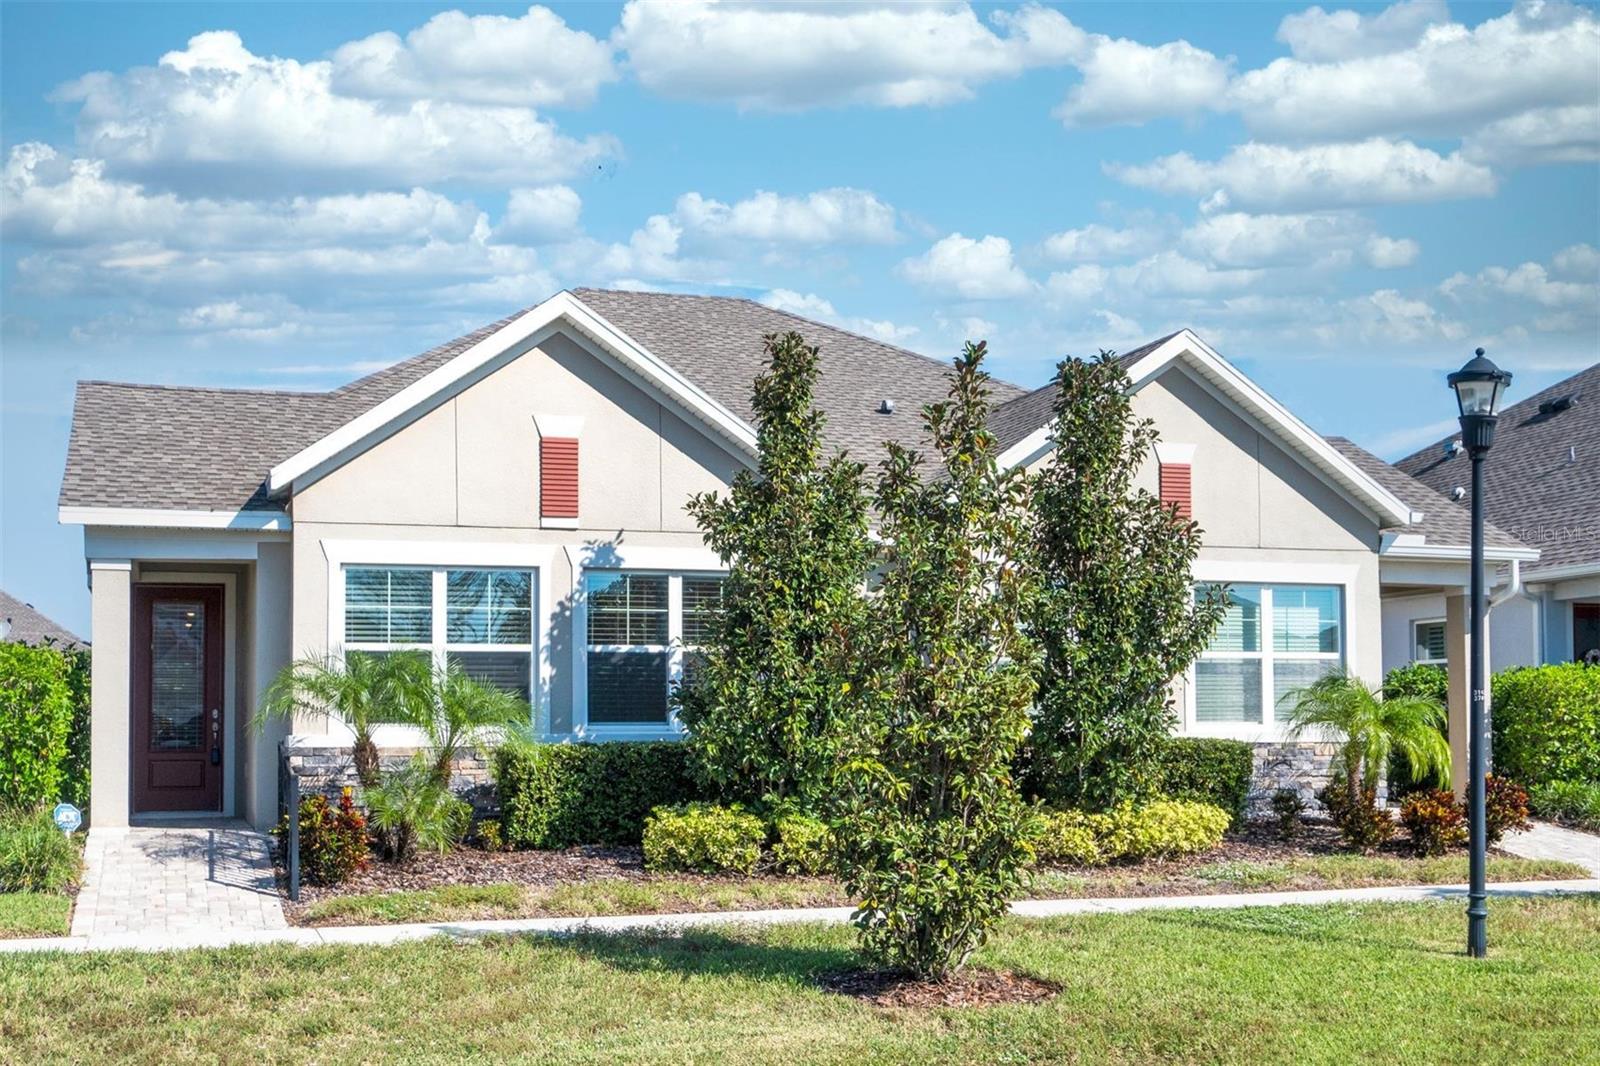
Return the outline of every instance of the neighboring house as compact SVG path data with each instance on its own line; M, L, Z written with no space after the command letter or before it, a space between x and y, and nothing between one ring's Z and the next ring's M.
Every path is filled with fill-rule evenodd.
M218 811L265 825L276 817L282 749L298 759L348 743L348 732L313 719L267 734L248 728L260 690L295 655L418 647L530 698L537 732L552 740L621 740L678 736L667 695L720 592L721 565L683 509L692 493L723 488L756 458L749 387L763 366L762 335L795 328L822 348L817 398L834 444L871 463L887 441L917 442L921 406L945 396L947 364L740 299L578 289L334 391L317 394L80 383L59 516L84 527L94 615L93 812L98 825L163 811ZM1336 668L1378 681L1385 593L1465 585L1467 547L1459 509L1379 461L1313 432L1188 330L1123 355L1139 414L1154 419L1163 439L1140 481L1194 517L1205 531L1196 581L1231 583L1236 604L1209 651L1177 685L1182 732L1257 742L1263 780L1304 769L1303 750L1289 745L1275 705L1284 692ZM1028 392L996 381L994 425L1008 464L1048 463L1049 388ZM1493 559L1531 561L1537 553L1497 536ZM379 744L402 747L416 739L393 729Z
M31 605L0 589L0 642L34 645L49 645L68 649L87 648L87 644L74 634L38 611Z
M1538 558L1499 576L1511 586L1490 613L1488 650L1492 668L1572 661L1600 661L1600 367L1599 363L1502 411L1494 442L1486 460L1484 501L1487 518L1541 552ZM1392 631L1385 639L1385 665L1434 659L1447 608L1438 596L1413 596L1395 604ZM1465 507L1471 483L1470 461L1454 435L1399 461L1395 466L1443 494L1460 493Z

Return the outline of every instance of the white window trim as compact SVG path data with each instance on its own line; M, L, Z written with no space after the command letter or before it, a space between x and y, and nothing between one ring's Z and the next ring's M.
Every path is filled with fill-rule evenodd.
M1442 617L1413 618L1409 623L1410 637L1410 652L1409 661L1414 664L1444 666L1448 663L1448 658L1430 659L1420 659L1415 657L1415 653L1420 646L1417 636L1417 627L1421 625L1446 625L1446 619Z
M1280 656L1291 659L1323 659L1340 661L1348 671L1352 652L1358 645L1353 604L1359 572L1358 567L1326 564L1258 563L1199 560L1192 567L1192 579L1197 583L1221 583L1245 585L1303 585L1338 586L1341 591L1341 636L1339 653L1293 653ZM1251 653L1206 653L1206 658L1262 659L1263 722L1203 722L1196 719L1195 695L1196 691L1195 668L1192 663L1182 677L1181 726L1184 735L1261 742L1277 742L1289 739L1289 733L1272 702L1273 684L1272 657L1266 653L1271 639L1270 593L1263 593L1261 631L1262 651Z
M345 645L345 571L347 567L416 568L434 570L433 635L444 633L446 604L442 587L444 571L451 569L527 570L533 572L531 645L447 645L457 651L490 650L506 651L527 650L530 655L530 687L534 730L548 736L551 675L549 621L553 612L549 574L555 547L504 542L326 540L320 541L327 564L327 647L330 654L342 657ZM373 734L379 746L413 746L421 742L421 730L408 726L380 726ZM432 641L427 645L405 645L413 649L436 648ZM351 645L354 651L371 646ZM334 728L348 732L341 722Z
M593 545L569 546L568 553L573 559L573 638L572 735L580 739L605 740L678 740L684 735L684 727L669 702L665 723L589 723L587 661L589 651L664 651L669 652L667 686L681 681L685 648L682 639L682 584L684 577L726 577L727 572L716 554L705 548L624 548L612 545L601 551ZM588 638L587 574L591 572L609 572L661 576L668 578L668 643L664 645L589 645Z

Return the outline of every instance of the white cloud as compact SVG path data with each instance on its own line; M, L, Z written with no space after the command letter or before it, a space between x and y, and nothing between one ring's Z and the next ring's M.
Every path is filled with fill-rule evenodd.
M1444 0L1404 0L1374 14L1363 14L1349 10L1324 11L1320 6L1286 16L1280 23L1277 38L1287 44L1296 59L1312 62L1326 62L1391 53L1413 47L1431 26L1449 21L1449 10Z
M1236 147L1218 161L1200 161L1183 151L1139 166L1113 165L1107 168L1115 178L1129 184L1171 194L1183 194L1206 198L1209 206L1272 211L1345 207L1389 203L1412 203L1493 195L1497 180L1488 168L1463 159L1458 152L1445 156L1411 143L1374 138L1366 141L1298 147L1252 142Z
M989 235L975 240L958 233L953 233L934 244L924 255L903 260L899 268L901 274L914 283L939 292L968 299L1001 299L1025 295L1034 289L1034 284L1014 261L1012 246L1006 238Z
M339 95L389 100L446 100L464 103L534 107L587 105L592 102L601 86L618 78L609 44L570 27L548 8L533 5L523 16L466 15L459 11L442 12L401 38L389 30L342 45L333 52L331 89Z
M1083 227L1066 230L1047 237L1042 244L1042 250L1048 257L1062 262L1093 261L1138 256L1155 250L1163 243L1164 233L1153 227L1133 226L1119 229L1095 223Z
M1559 163L1580 163L1600 161L1600 106L1571 106L1533 110L1488 124L1467 137L1463 143L1463 156L1469 160L1511 167Z
M1600 283L1600 250L1589 244L1577 244L1561 250L1552 259L1553 272L1562 276L1575 276L1593 283Z
M495 230L496 236L503 239L540 241L574 235L578 229L582 203L578 193L564 184L530 188L516 188L509 191L506 213Z
M1112 277L1108 269L1097 264L1084 264L1067 271L1053 272L1045 282L1045 289L1050 298L1056 303L1081 304L1094 301L1105 292Z
M654 3L629 0L612 41L627 52L629 67L645 88L670 96L733 103L742 108L780 110L854 104L896 107L939 105L970 98L980 84L1017 75L1030 68L1061 64L1082 50L1086 35L1058 12L1035 6L995 13L989 29L967 5L839 6L800 7L710 3L706 0Z
M775 309L829 324L888 343L902 343L919 332L918 327L898 325L890 321L840 315L829 300L812 293L803 294L791 289L779 288L768 291L757 301Z
M1420 246L1417 241L1407 238L1396 239L1380 235L1375 235L1367 241L1364 251L1367 262L1376 269L1390 269L1408 266L1415 261L1420 252Z
M1096 35L1085 54L1075 62L1083 72L1083 80L1052 113L1070 127L1138 123L1160 116L1193 114L1223 107L1233 63L1181 40L1151 47L1129 39L1112 39Z
M812 245L851 243L890 243L897 239L895 210L868 191L850 188L830 188L799 197L785 197L764 190L731 205L691 192L678 199L674 215L685 227L712 238L763 241Z
M1383 289L1345 302L1344 306L1360 335L1367 340L1408 343L1439 340L1458 341L1466 336L1466 327L1459 322L1445 317L1425 301L1404 296L1394 289Z
M1346 212L1253 215L1240 212L1221 212L1202 217L1182 233L1181 244L1184 249L1222 266L1254 266L1270 264L1329 262L1329 256L1346 252L1369 239L1372 224L1362 217Z
M1463 135L1486 123L1536 108L1593 104L1600 95L1600 21L1591 11L1560 0L1518 3L1511 12L1470 29L1458 23L1422 25L1422 34L1411 47L1367 55L1358 44L1384 41L1386 34L1357 26L1353 36L1337 40L1327 35L1328 15L1322 20L1324 46L1315 59L1282 58L1238 78L1230 95L1248 126L1260 136L1291 139L1353 139L1374 136ZM1374 23L1389 18L1400 39L1412 33L1427 11L1408 8L1374 17ZM1290 30L1304 46L1312 39Z
M1458 272L1439 285L1440 293L1458 301L1515 298L1551 309L1572 309L1594 313L1600 306L1600 288L1592 277L1581 282L1552 278L1545 265L1530 261L1511 268L1490 265L1472 276ZM1558 257L1567 268L1584 255L1578 248L1564 250Z
M342 95L334 89L331 62L256 56L233 31L212 31L192 37L186 49L165 54L157 67L90 74L58 89L56 99L80 105L75 124L82 154L105 161L113 171L145 176L175 188L219 187L240 192L279 191L290 183L306 187L395 187L457 178L511 184L566 177L617 149L610 137L569 138L528 108L457 103L446 100L379 101Z
M1114 268L1112 275L1120 289L1150 295L1179 295L1190 296L1209 295L1253 286L1262 279L1264 272L1258 269L1216 268L1171 250L1158 253L1132 265Z

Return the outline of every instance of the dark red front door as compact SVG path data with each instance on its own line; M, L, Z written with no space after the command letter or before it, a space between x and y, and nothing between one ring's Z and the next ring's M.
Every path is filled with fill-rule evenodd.
M133 811L221 811L224 753L223 702L223 590L220 586L138 585L133 590L131 697Z

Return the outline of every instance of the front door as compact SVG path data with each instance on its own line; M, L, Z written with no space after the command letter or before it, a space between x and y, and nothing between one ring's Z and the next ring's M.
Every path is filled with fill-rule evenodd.
M131 689L133 812L220 811L224 762L223 683L223 590L220 586L186 585L139 585L134 587Z
M1576 662L1600 663L1600 603L1587 603L1579 602L1573 604L1573 638L1574 658Z

